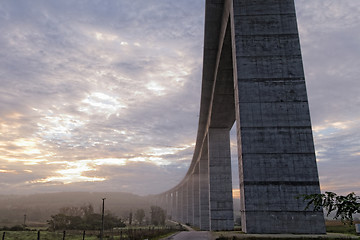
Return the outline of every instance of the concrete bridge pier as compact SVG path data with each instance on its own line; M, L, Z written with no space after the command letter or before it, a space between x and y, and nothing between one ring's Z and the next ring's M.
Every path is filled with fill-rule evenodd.
M166 192L168 193L165 193L165 200L166 198L165 208L167 213L167 217L171 217L171 200L170 193Z
M177 203L176 214L177 216L175 220L179 222L183 221L182 220L182 216L183 202L183 198L182 200L183 193L181 187L178 187L176 190Z
M200 189L199 191L200 197L199 195L200 213L199 211L200 217L199 221L200 223L200 229L202 230L206 230L206 231L210 230L210 224L209 197L209 177L208 173L209 173L208 169L209 171L208 163L209 165L208 155L207 138L205 139L201 154L199 164L199 185Z
M182 185L181 190L182 188L182 200L183 202L182 207L183 205L182 212L182 217L183 215L182 221L183 223L187 223L189 222L188 217L188 191L187 182L186 182Z
M198 133L193 158L187 174L179 184L169 191L171 198L171 213L173 218L184 223L199 224L201 230L233 230L233 212L229 131L236 120L237 131L242 223L242 230L247 233L298 233L314 234L325 233L324 215L322 211L305 210L305 203L295 197L304 194L320 193L319 182L302 61L294 0L206 0L204 55L200 110Z
M176 191L172 191L171 194L172 208L170 209L172 209L171 213L172 217L172 219L177 220L177 214L176 212L177 206Z
M200 180L199 167L199 163L197 163L193 174L193 225L196 227L200 227Z
M194 224L193 217L194 197L193 199L193 180L194 176L195 175L191 174L188 179L187 183L188 193L188 222L191 226L192 225Z
M319 183L311 125L297 24L294 0L256 1L237 0L224 2L233 9L230 13L231 36L233 59L238 147L242 216L242 223L243 231L250 233L325 233L324 218L322 211L314 212L310 210L305 210L304 202L295 198L303 194L320 193Z
M209 185L210 217L210 230L233 230L234 226L233 209L232 183L231 164L230 141L230 130L227 128L209 128L208 136L209 180Z

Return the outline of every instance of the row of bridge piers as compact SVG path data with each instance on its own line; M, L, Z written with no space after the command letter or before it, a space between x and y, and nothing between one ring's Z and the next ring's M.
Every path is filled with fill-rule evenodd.
M189 224L203 230L231 230L234 228L233 205L231 167L230 140L230 129L224 128L218 128L214 129L210 129L204 142L200 157L194 166L193 171L187 175L185 179L175 188L169 191L156 196L156 204L165 209L169 218L176 221Z
M322 210L316 211L306 208L306 203L297 197L304 195L320 193L320 189L303 66L294 0L206 0L205 9L205 20L203 70L199 122L195 150L189 169L183 180L169 190L155 196L157 205L166 210L171 219L197 227L203 230L230 230L234 228L230 143L230 130L236 122L239 177L241 228L245 233L325 233L325 224Z

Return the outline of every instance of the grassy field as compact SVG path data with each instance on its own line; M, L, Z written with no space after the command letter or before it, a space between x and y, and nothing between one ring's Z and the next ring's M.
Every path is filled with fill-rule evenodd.
M6 231L5 234L5 240L34 240L38 239L38 232L36 231ZM63 233L61 232L55 232L41 231L40 234L40 239L43 240L62 240L63 238ZM80 233L71 233L67 235L65 239L68 240L82 240L82 234ZM96 240L99 238L96 236L86 236L85 239L88 240ZM3 232L1 232L1 237L3 236Z
M356 223L360 223L360 222L355 222L353 225L344 225L341 221L333 220L327 220L326 223L326 231L329 233L338 233L351 234L356 235L355 225L354 224Z
M182 229L173 229L151 228L134 228L130 229L126 228L110 231L105 232L104 239L120 240L121 239L146 239L146 238L154 240L159 239L167 235L170 235ZM339 233L346 234L350 236L356 236L355 225L345 225L339 221L326 221L326 228L328 233ZM1 240L4 232L5 232L5 240L34 240L38 239L38 231L0 231L0 238ZM63 231L56 232L52 232L41 230L40 233L40 240L63 240ZM65 240L83 240L83 231L77 231L66 231ZM87 231L85 235L85 240L99 240L99 231ZM245 233L241 238L233 237L223 237L218 239L257 239L252 237L246 237ZM320 239L318 238L305 237L307 238L296 238L299 239ZM344 238L331 238L334 240ZM277 238L271 238L271 240L275 240ZM264 237L260 239L266 240Z
M111 231L106 231L104 234L104 239L118 240L123 239L134 239L132 240L141 239L149 239L154 240L159 239L165 236L170 235L180 230L181 229L159 228L141 228L126 229L128 228ZM38 239L38 231L4 231L0 231L0 240L4 232L5 232L4 240L34 240ZM40 240L63 240L64 235L62 231L56 232L40 231ZM77 231L73 230L71 231L66 231L65 236L65 240L83 240L83 231ZM84 240L99 240L99 231L86 231Z
M287 239L302 240L300 239L307 240L317 240L322 239L335 240L356 239L360 240L360 236L356 235L355 225L345 225L340 221L334 220L326 221L326 227L327 235L312 235L306 236L307 235L286 234L274 235L268 234L270 235L263 234L257 235L259 234L246 234L241 232L241 228L237 228L232 232L215 232L214 236L218 240L254 240L258 239L265 240L283 240ZM353 224L358 223L357 221Z

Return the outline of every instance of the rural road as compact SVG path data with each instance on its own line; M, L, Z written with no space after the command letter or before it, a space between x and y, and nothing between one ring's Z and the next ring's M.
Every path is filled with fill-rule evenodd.
M189 226L185 225L186 224L181 224L183 228L184 228L188 231L182 231L166 238L160 239L163 240L193 240L191 239L198 240L209 240L213 239L210 231L196 231ZM180 224L178 223L173 221L169 221L176 224Z
M191 239L202 240L208 240L212 239L211 236L210 232L202 231L184 231L177 233L177 234L170 237L166 238L166 240L187 240Z

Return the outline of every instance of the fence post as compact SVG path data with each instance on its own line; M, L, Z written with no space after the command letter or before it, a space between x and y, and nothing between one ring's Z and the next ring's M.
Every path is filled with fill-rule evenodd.
M66 231L64 229L63 234L63 240L65 240L66 235Z
M5 236L6 232L3 232L2 240L5 240Z
M85 240L85 229L83 232L83 236L82 240Z
M38 230L37 239L38 240L40 240L40 230Z

